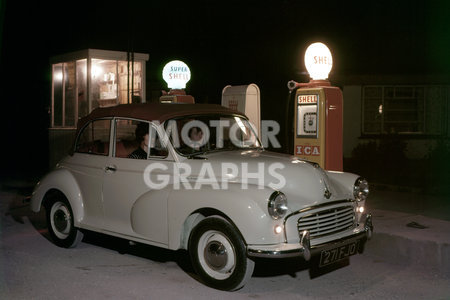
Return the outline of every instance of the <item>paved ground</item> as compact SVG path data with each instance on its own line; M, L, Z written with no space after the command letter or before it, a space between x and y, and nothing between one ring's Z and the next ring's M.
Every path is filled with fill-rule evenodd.
M375 190L371 194L367 203L367 209L373 214L375 231L371 246L367 248L367 252L393 263L400 261L406 263L437 270L442 273L450 274L450 199L446 196L432 196L409 192L404 192L385 190Z
M406 213L413 215L420 215L433 218L450 221L450 196L446 196L428 195L415 192L411 190L401 191L396 191L387 189L373 188L367 202L368 209L378 209L390 211L396 211Z
M250 298L267 299L276 297L313 299L350 298L382 299L387 298L428 299L450 299L450 217L448 201L445 197L432 197L410 193L387 191L374 191L368 201L368 210L373 213L375 230L374 237L369 243L364 254L352 257L350 265L314 279L314 273L299 265L286 263L279 264L259 263L254 276L242 290L232 294L209 289L198 282L185 252L173 252L143 245L130 247L125 241L96 234L88 234L78 248L69 250L56 247L49 241L43 214L32 214L27 205L22 203L21 193L29 193L29 184L22 182L3 183L0 193L0 295L6 295L6 299L23 299L33 297L40 299L62 298L113 298L117 299L132 298L154 299L163 297L168 299L187 298L193 299Z

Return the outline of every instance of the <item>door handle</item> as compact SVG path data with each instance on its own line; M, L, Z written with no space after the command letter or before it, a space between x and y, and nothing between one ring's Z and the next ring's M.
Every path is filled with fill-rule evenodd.
M110 173L112 173L116 171L117 169L115 165L110 165L105 167L105 172Z

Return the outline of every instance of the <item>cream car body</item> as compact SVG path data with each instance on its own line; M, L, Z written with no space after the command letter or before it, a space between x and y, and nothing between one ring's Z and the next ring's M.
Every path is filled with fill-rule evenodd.
M357 242L356 247L361 251L372 231L371 216L362 212L366 195L360 199L355 198L359 176L348 173L323 171L318 165L288 155L275 153L256 148L204 152L195 156L183 155L167 140L163 143L167 150L165 157L151 157L147 160L136 160L117 156L116 118L127 118L150 122L160 136L164 136L168 120L191 116L216 115L238 117L245 121L245 116L219 106L207 105L195 105L169 106L161 104L125 105L109 109L98 109L80 124L78 132L95 120L105 120L111 124L107 155L96 155L74 151L60 162L57 167L40 181L33 192L31 207L37 213L43 205L47 207L49 227L56 242L65 247L73 246L81 238L73 233L81 229L95 231L147 244L174 250L185 249L190 250L195 269L207 284L220 289L233 290L241 287L251 275L253 268L252 257L279 257L299 256L307 260L317 252ZM347 223L332 226L330 231L315 233L314 229L301 229L299 218L314 215L317 220L321 218L320 214L337 215L343 208L344 216L331 217L331 223L339 223L342 217ZM268 208L269 203L280 191L287 199L287 205L279 218L273 215ZM148 182L161 183L164 178L168 183L158 188L149 187ZM224 169L224 163L236 165L238 169ZM234 237L220 230L224 223ZM206 255L212 248L216 249L213 255ZM277 166L270 172L266 171L269 166ZM149 171L148 166L158 166ZM282 183L282 187L278 189L273 188ZM208 224L212 224L212 229L208 231ZM185 174L188 165L190 174ZM214 247L222 247L220 252ZM245 173L240 167L245 166Z

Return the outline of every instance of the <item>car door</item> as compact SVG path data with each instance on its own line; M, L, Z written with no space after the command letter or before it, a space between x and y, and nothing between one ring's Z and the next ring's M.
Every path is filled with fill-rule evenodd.
M102 194L103 178L105 174L105 167L108 162L111 121L113 119L98 119L90 122L81 130L76 140L74 154L66 159L66 166L70 169L78 184L81 192L81 196L83 200L84 216L82 223L86 228L95 229L101 229L103 225L104 214L103 211Z
M168 241L167 216L167 200L169 191L167 188L159 189L149 186L146 176L148 176L148 167L156 164L160 167L156 173L149 175L153 177L160 175L170 176L174 162L166 146L161 145L157 127L149 122L122 118L116 118L114 122L113 151L109 158L103 184L103 195L105 219L105 229L112 232L144 239L162 245L167 245ZM148 128L149 142L140 150L143 141L139 139L139 131L142 131L142 123ZM147 150L147 157L138 158L135 153L142 153L143 149Z

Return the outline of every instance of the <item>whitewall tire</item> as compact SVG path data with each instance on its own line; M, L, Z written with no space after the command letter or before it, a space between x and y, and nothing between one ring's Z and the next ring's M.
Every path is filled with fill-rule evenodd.
M81 240L83 236L81 232L74 226L73 213L70 205L67 200L64 196L57 194L49 203L46 208L46 213L48 229L50 235L55 244L61 247L68 248L75 247Z
M205 283L211 287L222 290L236 290L242 287L251 276L254 268L254 262L247 257L246 252L246 246L241 236L231 223L219 216L213 216L202 220L193 230L189 242L189 251L193 266L196 272Z

